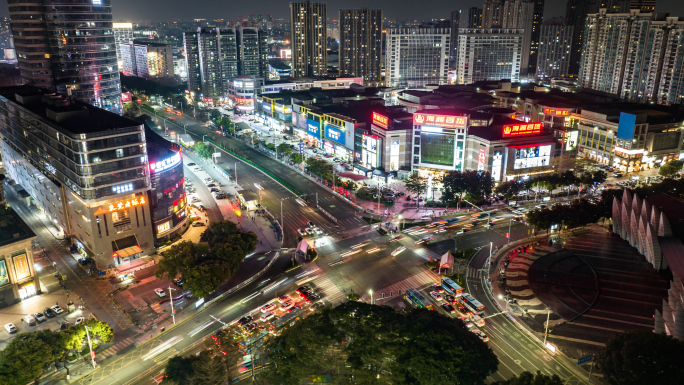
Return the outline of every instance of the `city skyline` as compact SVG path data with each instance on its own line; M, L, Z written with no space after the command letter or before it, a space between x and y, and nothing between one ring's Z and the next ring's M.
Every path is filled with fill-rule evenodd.
M136 22L149 21L153 22L192 19L196 18L217 19L222 18L227 19L254 14L272 15L285 20L289 19L289 1L275 0L266 0L257 7L248 3L228 3L217 0L201 0L197 2L185 2L178 0L153 0L141 2L134 0L119 0L112 6L114 21L132 21ZM419 7L412 7L410 2L406 0L395 1L385 0L377 0L370 2L360 0L326 1L329 11L329 20L337 19L338 9L345 8L362 8L366 7L383 9L383 16L389 20L411 20L449 19L451 12L458 9L465 10L471 7L482 7L483 0L465 0L456 2L438 1L432 1ZM684 15L684 3L676 0L658 0L656 7L656 12L666 12L672 15ZM545 1L544 18L565 15L566 1ZM9 16L7 0L0 0L0 17Z

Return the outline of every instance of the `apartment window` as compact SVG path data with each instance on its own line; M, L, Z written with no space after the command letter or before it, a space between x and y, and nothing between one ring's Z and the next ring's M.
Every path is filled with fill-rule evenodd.
M119 158L124 156L124 152L123 149L116 149L116 157Z

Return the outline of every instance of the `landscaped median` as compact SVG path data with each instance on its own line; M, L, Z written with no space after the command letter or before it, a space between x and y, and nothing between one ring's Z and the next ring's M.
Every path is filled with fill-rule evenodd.
M303 194L282 180L278 177L254 162L242 156L227 148L223 145L216 142L210 138L206 138L210 143L227 153L245 163L256 168L277 182L297 196L302 196ZM175 125L198 136L203 136L203 134L197 132L192 129L172 121L168 122ZM153 113L158 116L165 118L164 116L160 114L153 108L143 103L143 108Z

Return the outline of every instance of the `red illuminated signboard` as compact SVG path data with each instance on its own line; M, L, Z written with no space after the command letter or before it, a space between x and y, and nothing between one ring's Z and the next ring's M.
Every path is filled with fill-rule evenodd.
M372 123L379 126L384 128L388 128L388 118L375 112L373 112L372 117Z
M567 116L569 115L569 111L565 110L559 110L547 108L544 109L544 114L550 115L563 116Z
M126 92L121 94L122 99L122 103L132 102L132 96L130 92Z
M542 130L542 123L525 123L527 124L506 125L503 129L503 136L506 137L516 136L529 135L540 134Z
M417 113L414 116L414 125L431 125L448 128L465 128L466 124L466 118L463 116L449 116L429 114Z

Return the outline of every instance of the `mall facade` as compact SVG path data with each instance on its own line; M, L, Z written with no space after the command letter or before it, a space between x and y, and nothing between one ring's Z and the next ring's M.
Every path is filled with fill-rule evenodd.
M0 88L0 149L7 172L13 183L20 184L30 195L29 203L38 207L64 236L70 238L83 257L92 257L101 270L155 253L155 222L161 222L161 216L153 212L153 205L165 206L170 202L158 199L150 179L158 162L150 163L145 130L143 124L82 102L30 86Z

